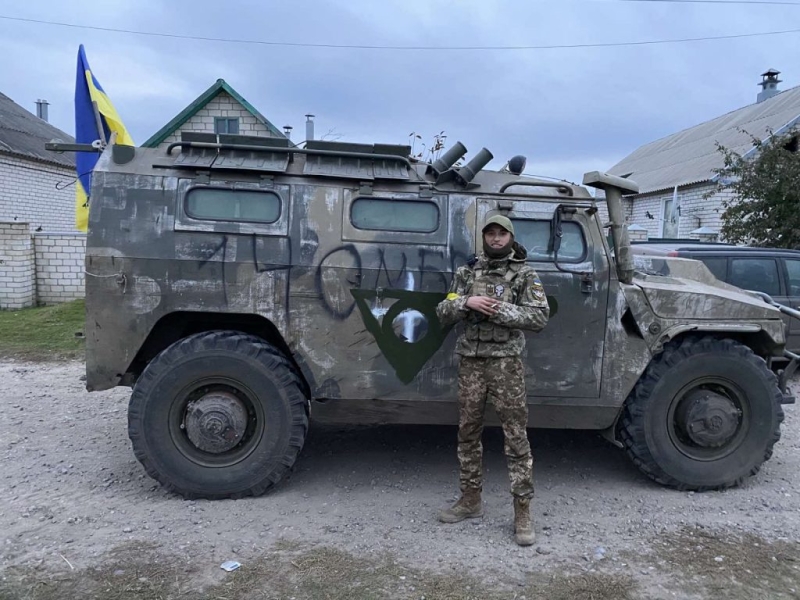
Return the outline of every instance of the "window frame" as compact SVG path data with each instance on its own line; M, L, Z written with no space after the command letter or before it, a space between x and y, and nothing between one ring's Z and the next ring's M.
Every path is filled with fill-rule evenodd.
M573 265L577 264L586 263L589 259L589 246L587 239L586 232L581 224L574 220L562 219L562 227L568 223L577 227L580 234L583 247L583 254L577 259L569 258L571 259L563 258L560 254L558 260L558 264L569 264ZM516 216L521 213L517 213L517 215L508 215L513 225L517 221L524 221L545 222L549 224L550 228L549 235L552 235L552 219L530 216ZM526 262L532 262L550 264L555 264L554 258L547 258L531 257L529 253ZM520 242L527 250L529 248ZM519 241L517 237L514 238Z
M345 190L343 191L342 212L342 241L374 243L418 244L429 246L447 246L449 242L448 235L450 216L448 210L448 196L444 194L435 194L429 197L420 197L418 192L393 193L385 192L362 193L358 190ZM431 203L438 208L438 219L437 228L430 232L417 232L376 229L362 229L355 226L352 221L352 207L354 203L363 198L382 200L394 200Z
M356 229L360 231L379 232L390 232L414 234L428 234L436 232L439 228L441 220L441 212L437 204L426 199L419 199L419 204L425 204L433 206L437 210L436 221L436 226L432 229L426 230L390 229L361 227L356 224L353 217L353 211L358 203L364 201L373 201L393 203L409 203L409 199L401 198L386 198L370 196L359 196L352 201L349 208L349 217L351 225Z
M274 236L288 236L289 230L289 218L291 211L291 193L289 185L280 185L266 186L259 183L227 180L213 181L206 183L196 183L194 178L178 179L176 194L176 203L174 231L197 231L239 234L250 234ZM278 220L272 223L227 219L215 220L193 217L186 212L186 197L191 190L198 188L211 188L235 191L252 191L271 192L277 195L281 201L281 207Z
M240 117L216 116L214 118L214 133L217 135L240 135ZM230 128L229 126L231 122L236 122L236 132L232 134L229 130ZM225 131L219 131L219 124L225 122Z
M261 188L257 189L245 189L238 187L233 188L219 185L199 185L188 188L183 196L183 212L190 218L197 221L203 221L215 223L219 222L236 223L243 223L263 225L271 225L280 221L283 211L283 200L281 196L273 190ZM233 195L242 192L260 194L277 198L278 202L278 214L277 218L271 221L258 220L239 218L217 218L205 217L194 215L189 211L189 200L192 193L201 190L212 190L224 192L229 192Z

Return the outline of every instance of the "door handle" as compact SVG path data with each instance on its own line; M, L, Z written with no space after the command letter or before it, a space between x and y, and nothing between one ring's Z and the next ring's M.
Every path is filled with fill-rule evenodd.
M582 293L591 294L594 290L593 274L589 273L582 274L580 288Z

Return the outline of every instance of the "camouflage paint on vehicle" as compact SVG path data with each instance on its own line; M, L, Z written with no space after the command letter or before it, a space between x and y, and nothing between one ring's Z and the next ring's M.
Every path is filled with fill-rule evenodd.
M585 188L567 183L551 184L500 172L480 171L472 182L439 181L426 165L407 165L384 154L403 154L395 147L315 143L320 154L254 151L209 147L172 152L140 148L124 153L111 146L102 154L94 175L86 258L87 344L87 387L92 391L133 384L151 358L184 336L204 330L239 329L268 339L297 365L312 400L312 417L346 422L457 423L457 359L454 355L455 335L439 324L434 307L445 296L455 271L474 252L480 234L476 226L495 213L512 219L550 222L558 209L564 223L584 240L585 252L558 266L543 250L528 259L540 277L551 309L549 326L527 340L526 373L530 422L538 427L611 428L628 394L652 358L670 340L689 331L722 332L738 336L764 358L781 354L785 336L778 311L747 294L668 260L636 272L629 284L620 280L593 198ZM243 190L277 195L282 205L274 222L193 218L187 210L186 195L194 189ZM441 218L431 232L358 229L350 220L354 202L364 197L435 204ZM348 151L376 153L375 160L347 156ZM255 140L231 136L228 140L255 145ZM489 423L498 423L490 410Z

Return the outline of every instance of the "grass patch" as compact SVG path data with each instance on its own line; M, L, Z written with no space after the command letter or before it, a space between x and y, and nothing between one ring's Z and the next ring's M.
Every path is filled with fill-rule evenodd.
M193 563L175 556L165 556L153 548L140 545L121 548L112 553L96 568L69 570L65 563L58 572L30 570L8 569L4 581L0 581L0 599L13 598L21 600L53 600L64 598L119 600L160 600L183 598L203 600L284 600L291 598L310 600L434 600L497 600L524 597L528 600L634 600L632 581L628 578L599 574L588 574L574 577L534 575L527 585L499 589L486 586L471 573L443 574L404 567L388 555L363 557L327 547L306 547L284 542L257 559L248 561L237 571L225 574L217 564Z
M84 357L84 340L75 336L76 332L83 332L85 324L85 300L77 300L67 303L55 305L13 310L0 311L0 358L17 358L29 360L55 360L79 358Z
M653 547L657 558L664 561L671 570L693 579L693 583L708 592L708 597L734 599L768 598L772 599L793 598L800 596L800 542L768 542L754 534L736 535L702 529L685 528L674 533L665 534L654 542Z

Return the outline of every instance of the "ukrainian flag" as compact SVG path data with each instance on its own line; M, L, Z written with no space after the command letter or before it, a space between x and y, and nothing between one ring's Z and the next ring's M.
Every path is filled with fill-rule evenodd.
M75 111L76 143L90 144L96 140L108 141L112 132L117 134L116 143L122 145L135 145L112 103L97 80L92 73L85 55L84 46L80 45L78 56L75 95ZM99 152L76 152L76 163L78 179L76 185L76 228L84 232L88 231L89 197L91 190L92 172L99 158ZM98 131L98 119L103 131ZM96 103L97 113L94 104Z

